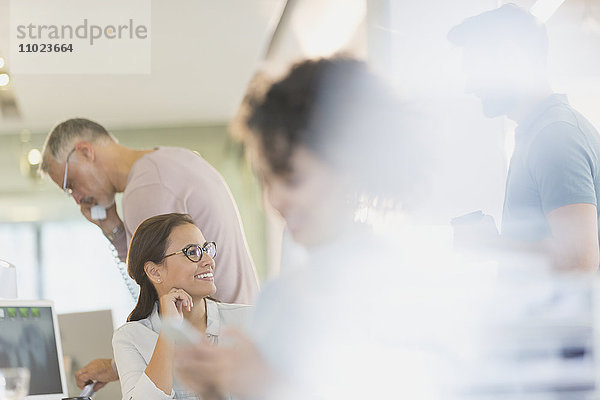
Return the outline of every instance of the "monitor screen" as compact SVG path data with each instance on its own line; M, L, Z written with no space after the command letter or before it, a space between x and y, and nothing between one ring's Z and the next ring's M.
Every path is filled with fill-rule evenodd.
M0 368L7 368L24 367L30 370L30 384L29 395L31 396L63 393L63 385L61 377L62 362L59 358L59 346L57 346L57 335L54 324L54 318L51 304L43 302L34 302L0 301Z

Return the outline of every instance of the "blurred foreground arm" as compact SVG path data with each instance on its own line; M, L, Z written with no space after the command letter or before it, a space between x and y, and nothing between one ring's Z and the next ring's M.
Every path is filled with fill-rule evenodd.
M281 383L274 373L261 356L253 342L244 334L238 330L228 329L225 336L233 342L232 346L224 346L218 347L204 343L176 349L175 362L177 376L187 387L204 398L219 398L218 396L228 393L241 398L269 398L273 391L280 389Z

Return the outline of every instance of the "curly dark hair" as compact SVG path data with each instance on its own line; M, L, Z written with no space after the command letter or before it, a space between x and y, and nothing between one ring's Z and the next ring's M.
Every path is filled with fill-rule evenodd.
M414 181L408 174L414 172L422 153L416 147L414 130L406 125L406 117L409 113L407 105L402 105L385 83L370 72L365 62L344 56L304 61L294 65L286 76L261 91L255 87L247 94L237 124L237 133L247 145L257 151L259 157L264 160L272 173L281 175L291 172L290 157L298 147L305 147L333 169L352 175L361 194L398 195L398 190L405 191L409 180Z
M264 95L259 95L252 93L246 98L246 104L248 111L244 121L246 126L259 142L262 156L266 158L271 169L276 173L282 173L289 172L289 158L294 149L299 145L304 146L323 157L328 158L323 152L322 134L312 126L318 104L322 99L323 90L328 78L335 76L339 80L350 80L360 72L367 71L363 62L348 58L329 59L310 60L294 65L287 76L281 80L272 84Z

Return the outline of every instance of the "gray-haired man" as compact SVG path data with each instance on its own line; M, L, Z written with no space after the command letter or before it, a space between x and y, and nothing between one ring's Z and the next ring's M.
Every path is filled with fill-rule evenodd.
M222 251L214 277L217 290L215 297L224 302L251 304L258 292L258 284L255 270L247 245L236 204L225 181L209 163L192 151L180 148L162 147L151 150L136 150L120 145L114 136L100 125L90 120L78 118L68 120L57 125L48 136L43 151L43 160L41 168L59 187L72 196L86 218L98 226L115 247L121 260L126 260L128 244L137 226L147 218L160 214L176 212L189 214L208 239L217 242ZM111 360L95 360L75 374L80 388L89 380L97 381L96 390L105 383L119 378L111 366ZM123 219L118 215L115 203L115 193L123 193L122 201ZM101 219L91 213L94 206L100 206L101 213L107 212L105 218Z

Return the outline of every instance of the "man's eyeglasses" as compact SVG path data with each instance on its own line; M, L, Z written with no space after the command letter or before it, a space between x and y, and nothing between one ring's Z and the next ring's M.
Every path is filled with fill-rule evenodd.
M181 253L182 253L192 262L197 262L201 260L203 253L205 253L211 257L215 259L217 251L215 242L205 242L203 246L196 244L191 244L185 247L181 250L177 252L169 254L164 257L165 258Z
M62 190L68 195L66 196L71 196L72 194L72 189L67 187L68 166L68 162L70 157L73 153L75 150L75 146L68 154L66 158L64 176L63 185Z

